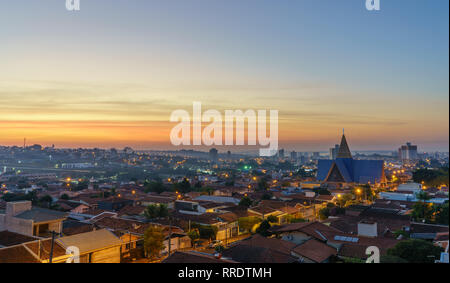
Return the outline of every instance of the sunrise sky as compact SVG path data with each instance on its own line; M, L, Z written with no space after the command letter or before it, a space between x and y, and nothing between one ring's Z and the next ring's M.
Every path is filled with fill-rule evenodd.
M172 110L185 109L192 113L192 101L200 101L205 109L279 109L279 134L281 147L300 151L325 150L337 143L344 127L352 150L394 150L407 141L417 144L420 151L449 150L449 57L449 0L381 0L381 12L366 11L364 0L159 0L81 0L81 12L65 11L65 0L0 0L0 145L22 145L24 136L31 143L61 147L122 147L128 145L138 149L170 149L169 132L174 125L168 121Z

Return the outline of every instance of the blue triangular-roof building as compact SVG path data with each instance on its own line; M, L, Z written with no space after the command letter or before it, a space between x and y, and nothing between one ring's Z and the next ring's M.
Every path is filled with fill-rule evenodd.
M347 143L344 133L342 136L341 142L337 156L335 160L319 160L318 165L317 180L324 183L339 184L382 184L386 183L386 179L384 171L384 160L355 160L352 156Z

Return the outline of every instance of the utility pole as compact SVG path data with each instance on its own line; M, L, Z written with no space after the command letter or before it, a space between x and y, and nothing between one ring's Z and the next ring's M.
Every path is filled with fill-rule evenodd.
M171 252L171 239L172 231L171 227L172 223L170 215L169 218L169 241L168 252L168 256L170 256Z
M51 245L51 249L49 257L49 263L52 263L53 257L54 243L55 237L55 233L56 235L55 231L51 231L52 235Z

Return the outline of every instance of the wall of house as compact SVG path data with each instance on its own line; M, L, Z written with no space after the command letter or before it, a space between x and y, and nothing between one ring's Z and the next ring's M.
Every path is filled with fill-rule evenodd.
M91 263L120 263L121 257L120 245L113 247L94 252L91 256Z
M373 237L377 237L378 233L377 232L377 223L366 223L360 222L357 227L358 231L358 235L361 236Z
M33 236L33 221L31 220L17 218L7 215L5 218L5 229L9 231L26 235L31 236Z
M15 216L22 212L26 211L31 210L32 206L32 205L31 201L21 201L19 202L8 202L7 204L6 211L6 215L11 216Z
M53 223L49 223L49 231L54 231L58 233L62 233L62 222L51 222Z

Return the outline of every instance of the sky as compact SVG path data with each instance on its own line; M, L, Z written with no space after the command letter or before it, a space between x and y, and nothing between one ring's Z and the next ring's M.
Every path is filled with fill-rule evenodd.
M118 147L131 146L137 149L170 149L170 131L175 124L168 121L172 111L180 108L192 112L192 102L201 101L204 110L274 109L279 111L279 147L300 151L324 151L339 142L343 127L352 150L395 150L407 141L419 145L419 151L449 151L449 0L381 0L381 11L366 11L365 0L102 0L81 0L81 11L73 12L65 10L65 0L0 0L0 145L22 145L25 137L30 144L54 145L58 147Z

